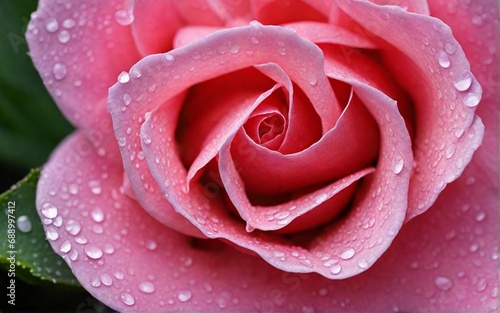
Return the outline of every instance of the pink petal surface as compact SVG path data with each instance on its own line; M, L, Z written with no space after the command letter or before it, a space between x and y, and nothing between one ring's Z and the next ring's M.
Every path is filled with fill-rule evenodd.
M408 13L400 8L391 6L378 6L366 1L353 0L349 3L344 1L339 1L339 6L355 20L365 25L377 23L376 34L399 49L400 53L391 48L386 52L385 57L401 83L411 95L415 104L416 121L416 137L414 141L415 168L409 193L409 209L407 220L423 212L430 207L447 184L459 177L474 152L480 145L484 128L479 118L474 115L475 108L481 98L481 87L470 70L469 64L462 50L453 37L450 28L439 20L425 16ZM446 50L445 43L455 48L452 53ZM399 28L405 31L395 32L391 30ZM408 41L408 34L412 34L413 40ZM421 41L428 39L428 47ZM464 86L457 84L465 79Z
M281 26L293 29L301 36L315 43L321 43L340 44L355 48L366 48L364 49L376 48L376 44L371 41L369 37L364 36L360 33L355 32L335 25L317 22L296 22L281 25Z
M196 43L174 50L170 53L162 55L153 55L146 58L132 68L131 73L138 70L143 73L142 78L136 77L125 83L118 83L110 89L109 108L114 121L115 134L120 146L125 170L139 200L146 210L163 222L175 229L179 229L175 211L164 209L169 207L168 203L156 189L145 190L144 185L152 186L154 182L143 158L135 157L141 155L141 141L139 128L146 114L192 85L226 73L257 64L273 61L281 65L300 87L311 97L316 109L325 116L322 122L324 128L328 129L338 114L330 104L336 102L326 76L321 75L323 67L320 50L315 46L302 39L292 32L284 29L253 24L252 26L222 31ZM309 57L303 61L307 71L303 72L286 61L292 58L301 58L302 53L306 53ZM166 106L171 108L173 116L177 116L182 99L179 97ZM273 47L282 47L275 42L278 37L290 50L286 58ZM250 56L242 51L258 48ZM169 84L159 84L162 80ZM204 58L194 56L203 54ZM124 97L130 100L124 103ZM301 55L294 56L295 51ZM141 138L147 143L149 139ZM210 57L210 63L205 59ZM313 79L314 84L309 83Z
M68 1L64 3L48 0L41 0L38 9L32 16L27 36L31 56L48 90L65 116L76 126L86 129L87 132L98 131L101 137L108 130L100 131L104 124L109 124L109 117L106 107L107 91L110 85L114 83L122 70L131 66L140 58L131 35L130 28L120 25L115 17L116 12L122 11L127 1L119 0L101 1L97 0L86 3L79 1ZM127 47L126 51L121 47Z
M178 29L183 26L183 22L179 14L177 13L174 0L161 1L151 0L135 0L132 9L128 14L133 16L133 20L129 16L129 21L131 22L132 32L138 51L144 56L155 53L165 52L172 49L173 39Z
M301 225L291 228L295 231L307 229L329 221L341 211L350 199L355 189L354 187L356 182L369 173L374 172L371 168L353 174L341 180L335 182L299 197L278 205L262 206L252 205L246 193L246 187L244 182L238 174L230 152L231 141L227 141L220 151L219 166L222 181L229 198L241 217L246 223L247 232L256 229L266 231L283 229L293 222ZM313 210L315 211L315 219L301 219ZM274 176L271 174L261 176L261 181L266 181L268 176Z
M156 138L143 146L144 153L153 177L179 213L181 213L210 238L225 238L241 247L255 252L272 265L285 270L295 272L309 272L314 271L333 279L349 277L366 270L389 245L404 220L406 204L406 193L392 193L393 188L407 188L412 161L409 137L394 102L367 86L359 85L358 92L374 115L384 135L392 131L393 135L391 140L385 140L381 158L373 180L374 185L387 187L372 195L367 190L359 198L348 218L341 220L338 224L330 224L325 233L311 250L292 245L281 238L262 232L246 233L240 221L236 221L228 215L228 211L221 199L208 195L203 184L195 184L189 191L184 187L187 173L183 167L178 156L171 152L171 145L175 124L175 117L166 106L160 107L149 115L141 129L144 138ZM371 219L379 220L373 228L360 228L358 222ZM154 133L160 129L160 136ZM330 258L330 263L323 265ZM155 159L161 155L159 162ZM343 231L336 231L339 227Z
M239 107L234 108L231 112L225 114L217 125L213 128L205 139L200 152L189 169L187 177L187 185L190 181L196 174L196 173L206 165L217 155L223 144L241 128L252 112L259 105L277 89L281 86L275 85L273 88L259 95L244 95L244 99L232 98L229 99L230 103Z
M498 299L498 210L498 75L495 45L498 39L498 5L493 1L484 1L482 8L489 8L489 15L478 16L473 14L476 7L465 1L435 2L431 4L431 13L442 18L453 27L455 34L471 61L472 71L482 85L485 92L477 111L487 127L484 142L461 177L447 187L430 210L406 224L389 249L373 267L358 276L342 281L331 281L315 275L288 273L275 270L264 262L225 248L216 253L194 252L183 236L171 231L152 219L128 197L123 197L118 191L122 184L121 171L79 134L62 145L47 166L42 177L38 195L39 209L46 200L59 207L59 214L64 217L64 230L59 228L59 237L52 243L55 250L64 255L82 282L95 296L116 309L135 311L212 311L219 310L234 311L319 312L379 312L402 311L457 312L461 311L496 312ZM104 263L86 258L84 246L101 245ZM99 213L84 213L85 207L95 207L96 200L102 204L105 226L104 233L100 234ZM76 227L70 220L82 221L87 226L82 229L89 243L83 244L82 236L73 237L67 233ZM76 196L68 192L68 186L81 183L80 193ZM72 250L66 254L60 250L66 239L72 243ZM148 280L156 287L150 298L139 289L151 290ZM92 181L102 179L100 196L92 193L98 190ZM122 292L126 292L135 299L132 306L125 305L123 300L130 302L130 297ZM48 224L45 230L52 232L58 227ZM129 225L127 235L121 234L124 225ZM369 219L361 227L369 227L371 223ZM77 262L71 262L77 250ZM75 208L69 206L78 204L86 205ZM106 286L110 277L113 286ZM129 272L122 263L125 258ZM113 242L111 249L105 242ZM132 249L118 249L118 245ZM127 251L145 251L131 254ZM116 207L123 209L118 215ZM92 282L101 287L92 287ZM144 264L152 265L145 269Z
M299 21L312 21L325 22L326 18L323 12L316 10L313 4L309 4L304 1L297 0L287 1L263 0L251 0L250 2L252 10L252 16L257 20L264 24L276 25Z
M257 194L271 195L284 193L290 191L296 191L311 185L320 184L341 178L369 166L375 159L379 152L379 133L375 123L359 99L355 97L352 104L348 106L336 125L318 141L311 146L299 152L285 155L275 151L271 151L256 144L242 132L237 133L232 149L232 156L237 164L241 175L248 191ZM293 177L289 176L292 171L294 173Z

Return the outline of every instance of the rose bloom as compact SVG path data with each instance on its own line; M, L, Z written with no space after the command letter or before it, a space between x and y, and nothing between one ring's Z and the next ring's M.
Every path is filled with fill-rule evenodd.
M65 259L84 288L107 305L119 311L339 312L496 311L498 299L498 35L498 4L493 0L472 1L308 0L77 1L42 0L28 27L27 37L33 61L56 103L77 130L57 148L45 166L38 185L36 205L53 249Z

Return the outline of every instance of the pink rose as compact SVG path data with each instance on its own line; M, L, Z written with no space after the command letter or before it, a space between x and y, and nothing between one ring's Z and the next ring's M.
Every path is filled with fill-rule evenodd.
M37 206L52 248L65 259L84 288L106 304L119 311L274 311L283 312L496 311L498 299L498 52L498 4L494 1L382 1L347 0L329 1L209 0L175 1L57 1L41 0L28 28L27 36L34 63L62 112L79 129L58 147L45 167L38 186Z

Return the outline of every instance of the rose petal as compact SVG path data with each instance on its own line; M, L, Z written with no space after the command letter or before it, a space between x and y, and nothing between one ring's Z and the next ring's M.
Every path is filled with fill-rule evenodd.
M243 99L233 98L229 99L234 106L239 106L228 112L227 112L211 131L205 139L200 152L188 171L187 178L188 187L191 179L195 176L197 172L207 164L217 155L223 144L241 128L250 115L260 103L266 100L280 85L277 84L269 90L259 95L244 95Z
M149 0L134 0L133 15L132 32L139 52L144 56L151 54L169 51L173 48L173 39L177 31L184 24L177 11L175 2L172 0L163 1Z
M248 232L257 229L265 231L282 229L296 220L301 222L299 226L292 229L294 231L301 230L316 226L328 222L342 210L349 200L354 191L353 184L373 171L373 169L367 169L351 175L305 195L296 198L281 204L269 206L252 205L246 194L246 187L244 182L238 174L230 152L231 141L227 141L220 151L219 166L221 178L229 198L241 217L246 223L246 228ZM316 215L317 219L302 219L312 210L321 212ZM267 181L267 176L274 176L271 174L265 176L261 176L261 181ZM327 203L328 204L320 209L318 207ZM291 180L296 181L292 176Z
M283 1L267 0L251 0L252 16L257 20L264 24L276 25L298 21L311 21L326 22L326 17L322 12L315 9L314 5L311 5L302 1L293 1L293 3ZM279 12L279 14L275 13Z
M129 67L140 58L130 32L130 28L119 24L119 18L115 19L115 14L125 8L126 0L94 1L84 4L77 0L64 2L45 0L39 3L38 9L32 16L26 35L32 59L50 93L63 113L75 126L92 131L99 131L102 123L110 123L105 103L109 86L113 84L122 70Z
M205 0L187 0L183 1L175 1L176 8L182 19L186 24L190 25L223 26L223 22L211 6L211 1Z
M378 6L369 2L354 0L349 3L340 0L339 6L350 16L361 24L377 24L376 33L401 51L389 50L385 55L385 59L402 85L408 90L414 100L417 123L416 127L417 133L414 141L415 171L412 178L409 194L409 209L407 220L427 210L447 184L459 176L481 142L484 127L479 119L474 115L475 108L481 97L481 88L470 71L469 63L460 47L451 55L444 50L443 41L457 45L449 27L439 20L430 17L408 13L398 7L388 6ZM462 91L454 86L458 78L466 76L470 81L470 85ZM428 40L428 47L423 43L424 38ZM402 29L402 32L393 32L397 28ZM408 40L408 34L412 34L412 40ZM422 50L422 46L430 51ZM415 74L408 76L408 72Z
M281 25L284 27L290 28L296 31L300 35L315 43L322 43L339 44L354 48L359 48L372 49L376 47L375 43L373 42L367 37L359 33L351 31L351 30L330 24L315 22L297 22Z
M238 165L239 172L242 177L248 192L255 194L273 195L296 191L311 185L320 184L336 180L369 166L375 159L378 154L379 133L373 120L357 97L354 97L352 104L348 106L336 125L316 143L306 149L296 153L286 155L265 149L256 144L241 132L237 134L232 146L232 156Z
M142 77L123 83L118 83L110 89L109 108L114 121L115 135L119 142L125 169L139 201L151 214L175 229L179 229L177 225L170 223L176 215L173 211L163 210L163 207L169 207L159 194L153 197L157 191L144 191L144 184L152 182L151 174L141 159L136 157L141 155L141 139L146 145L157 136L149 138L145 137L141 138L139 128L145 114L195 84L230 72L257 64L273 61L282 66L298 85L312 98L312 102L323 118L322 124L325 130L330 128L338 113L332 103L336 103L332 90L325 76L321 75L323 68L321 52L317 47L302 39L291 31L276 27L266 27L254 24L250 26L221 31L195 43L175 50L165 55L153 55L145 58L131 69L145 73ZM274 49L277 40L281 40L289 50L288 56L284 57ZM164 105L172 107L172 114L177 117L182 99ZM262 49L249 56L231 48L237 46L242 50L253 49L257 46ZM305 72L299 71L291 60L296 58L304 61ZM196 55L204 55L210 58L210 63L204 58L195 58ZM124 97L130 100L128 104L123 102ZM160 81L169 82L168 84L156 84ZM308 82L314 77L314 85ZM168 127L176 127L176 121ZM254 44L256 39L260 40L258 44ZM305 52L307 58L302 57ZM186 184L185 180L181 183Z

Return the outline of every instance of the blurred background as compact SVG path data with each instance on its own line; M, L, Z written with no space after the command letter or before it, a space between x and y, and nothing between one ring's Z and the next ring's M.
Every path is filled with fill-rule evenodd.
M72 131L72 126L62 117L45 88L29 57L27 44L24 35L32 12L36 10L38 0L0 0L0 7L0 195L28 174L32 168L37 168L43 165L54 148L64 137ZM0 312L112 312L83 289L75 287L69 289L49 283L35 285L26 283L16 278L16 306L9 305L6 289L9 279L4 265L0 270L0 283L2 294L0 304ZM4 235L7 225L0 225ZM3 234L0 240L7 240Z

